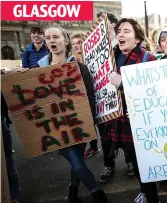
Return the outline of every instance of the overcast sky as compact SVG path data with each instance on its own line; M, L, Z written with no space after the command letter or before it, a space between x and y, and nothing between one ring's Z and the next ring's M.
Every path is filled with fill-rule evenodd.
M123 12L123 16L130 17L130 16L139 17L144 16L144 0L122 0L122 4L123 8L122 7ZM147 13L150 14L155 13L160 14L167 17L167 0L146 0L147 4Z

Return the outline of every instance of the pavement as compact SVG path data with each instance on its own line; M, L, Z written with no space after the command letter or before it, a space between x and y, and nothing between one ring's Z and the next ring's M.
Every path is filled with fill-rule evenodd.
M20 178L21 194L21 203L67 203L68 189L70 168L68 163L57 151L45 154L34 158L28 159L25 155L23 145L13 124L11 128L13 139L13 149L15 150L14 157L16 165L17 166ZM139 193L139 185L137 180L134 176L129 178L125 166L124 158L125 157L121 156L116 159L116 169L114 173L109 182L101 185L102 189L104 190L107 195L109 203L132 203L134 199ZM103 155L101 150L98 154L86 160L88 166L93 173L96 179L98 180L100 174L104 168L103 163ZM84 185L80 184L80 194L83 199L85 203L91 203L91 197ZM167 203L167 194L163 195L159 198L161 198L161 203ZM162 192L160 188L158 192ZM99 144L100 147L100 141Z

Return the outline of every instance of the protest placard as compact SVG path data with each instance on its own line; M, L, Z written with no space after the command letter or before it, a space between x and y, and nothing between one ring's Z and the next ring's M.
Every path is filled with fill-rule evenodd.
M91 75L93 81L94 87L96 106L96 119L97 123L101 123L112 119L120 116L123 114L122 107L120 92L116 88L116 87L111 84L110 80L110 76L113 71L116 71L114 54L108 34L107 16L105 12L92 27L90 32L85 36L85 40L82 45L83 53L83 58L84 64L86 64L88 68Z
M17 130L23 141L26 153L30 157L42 154L43 153L63 148L80 143L91 140L96 138L96 135L93 120L90 108L86 91L79 68L76 62L60 65L56 65L52 67L33 69L23 73L15 73L7 74L2 76L2 91L4 95L16 126Z
M130 121L133 137L139 168L141 178L142 182L152 182L164 180L167 180L167 93L166 89L167 85L167 59L163 60L132 65L121 67L121 71L125 95Z

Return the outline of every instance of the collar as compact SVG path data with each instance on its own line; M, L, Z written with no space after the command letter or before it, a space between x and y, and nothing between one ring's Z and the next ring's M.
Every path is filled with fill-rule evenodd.
M72 55L68 57L67 62L70 62L75 61L75 57Z
M69 62L76 61L74 56L72 55L70 55L67 59L67 64ZM50 52L48 56L47 54L48 58L49 64L51 64L52 58L52 54Z

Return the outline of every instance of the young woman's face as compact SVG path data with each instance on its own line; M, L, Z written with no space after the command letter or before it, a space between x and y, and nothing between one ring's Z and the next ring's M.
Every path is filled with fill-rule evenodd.
M79 54L83 53L82 52L81 49L82 51L82 40L79 38L73 38L72 41L72 48L74 52L74 53Z
M125 22L123 23L119 26L118 31L117 37L120 50L125 54L128 54L131 50L137 46L137 43L141 42L135 38L135 32L133 27L129 22Z
M62 54L63 52L65 55L66 49L66 44L65 39L61 31L57 28L50 28L45 31L45 38L46 44L51 53L58 55Z
M167 32L166 35L162 35L160 39L160 46L162 51L166 54L167 54Z

